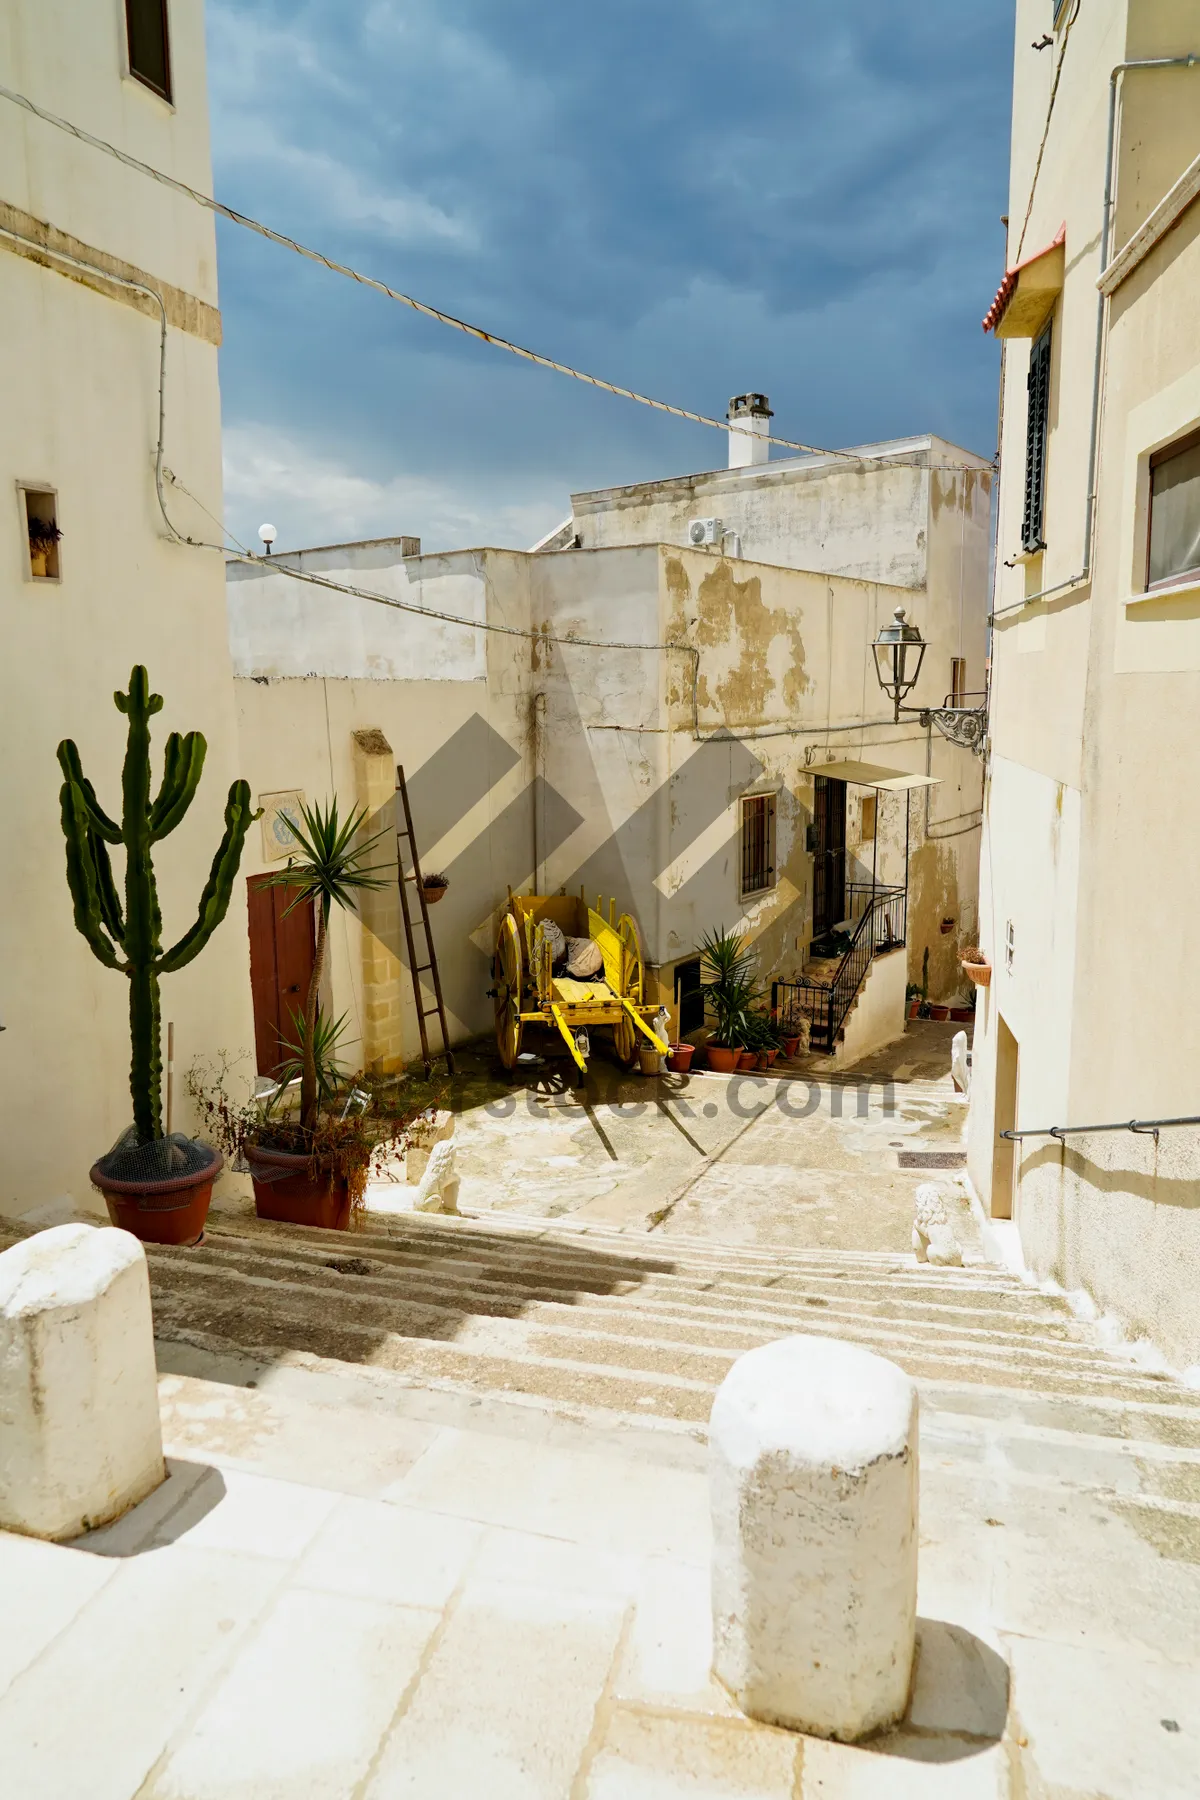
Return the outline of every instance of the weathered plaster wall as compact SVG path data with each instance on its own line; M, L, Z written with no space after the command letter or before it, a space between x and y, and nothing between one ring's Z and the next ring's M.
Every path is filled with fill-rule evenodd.
M156 772L169 731L199 728L209 741L203 782L185 822L155 852L167 943L191 925L220 835L228 785L239 773L221 555L171 542L155 501L153 471L158 422L158 317L8 251L0 241L0 585L5 652L0 681L0 775L7 846L0 912L0 1122L4 1146L0 1208L17 1213L50 1201L96 1210L87 1169L130 1121L127 983L97 962L74 927L59 822L58 740L73 736L105 806L118 811L126 726L111 697L142 661L166 704L152 727ZM193 298L168 334L166 446L169 465L214 514L222 512L213 222L202 210L7 105L0 120L0 201ZM210 181L202 8L174 9L175 109L122 77L123 12L119 7L79 8L57 0L14 0L0 18L0 81L208 192ZM177 1064L247 1038L250 1022L245 912L240 896L199 960L163 982L163 1018L175 1022ZM19 480L57 489L63 578L59 584L30 581ZM169 501L180 528L205 538L211 522L173 488ZM192 1125L185 1097L176 1087L177 1124Z
M866 447L867 453L906 459L859 468L821 458L786 457L750 468L714 472L572 496L573 528L583 548L659 543L689 546L688 523L698 517L715 517L741 537L742 555L750 560L917 588L926 585L930 468L946 462L968 462L986 468L984 460L936 438L925 437Z

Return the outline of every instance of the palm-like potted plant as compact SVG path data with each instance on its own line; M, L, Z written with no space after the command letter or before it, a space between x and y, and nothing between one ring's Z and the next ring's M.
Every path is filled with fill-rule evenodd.
M738 934L725 932L722 927L705 934L698 947L702 966L703 992L706 1009L713 1017L715 1030L706 1047L709 1064L714 1071L729 1073L737 1068L743 1051L749 1049L754 1032L751 1016L762 991L751 975L755 959L744 947L744 939Z
M298 818L290 823L297 848L284 867L268 877L268 884L288 887L293 893L284 916L302 905L315 908L317 926L314 965L302 1012L295 1014L295 1041L284 1046L300 1079L298 1116L270 1108L244 1144L259 1216L292 1223L344 1229L365 1174L362 1134L345 1129L347 1118L337 1116L336 1044L342 1022L328 1023L320 1011L319 998L332 908L352 909L360 893L385 886L388 877L366 860L385 833L362 837L366 811L354 809L342 820L336 797L326 806L301 804Z
M183 968L198 956L226 915L248 827L255 817L246 781L235 781L229 790L223 834L191 928L164 952L153 859L154 845L175 829L192 803L203 771L207 742L199 732L171 733L166 745L163 778L156 797L151 797L150 720L163 706L162 696L152 693L145 667L132 669L127 693L114 693L114 703L128 721L120 824L103 810L72 740L62 740L57 753L64 777L60 798L68 878L76 925L99 962L125 975L129 985L133 1125L91 1169L92 1183L104 1194L111 1221L150 1243L192 1244L200 1238L222 1157L216 1149L163 1129L160 976ZM109 852L117 844L125 850L124 895L118 894Z

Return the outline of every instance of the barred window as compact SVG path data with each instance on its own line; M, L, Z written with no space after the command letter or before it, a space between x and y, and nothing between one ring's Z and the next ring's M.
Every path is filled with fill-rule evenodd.
M172 99L167 10L167 0L125 0L129 65L131 75L167 101Z
M1051 358L1051 325L1047 326L1032 346L1028 378L1027 446L1022 537L1023 550L1030 553L1045 549L1044 527L1045 489Z
M775 884L774 854L775 844L775 799L773 795L745 796L741 802L741 896L745 898L771 889Z

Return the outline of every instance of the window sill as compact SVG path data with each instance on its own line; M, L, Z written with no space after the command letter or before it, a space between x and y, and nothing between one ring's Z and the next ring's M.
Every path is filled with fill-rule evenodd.
M1130 596L1125 602L1126 613L1135 613L1139 610L1160 603L1183 599L1195 600L1200 594L1200 570L1173 584L1152 588Z
M177 109L174 100L166 97L148 83L126 68L122 72L122 84L135 90L142 96L150 100L168 116L173 116Z

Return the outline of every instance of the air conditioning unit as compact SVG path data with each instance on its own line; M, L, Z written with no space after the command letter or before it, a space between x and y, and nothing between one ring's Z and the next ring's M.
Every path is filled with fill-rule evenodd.
M696 518L689 521L688 532L689 542L695 546L720 544L723 534L723 524L719 518Z

